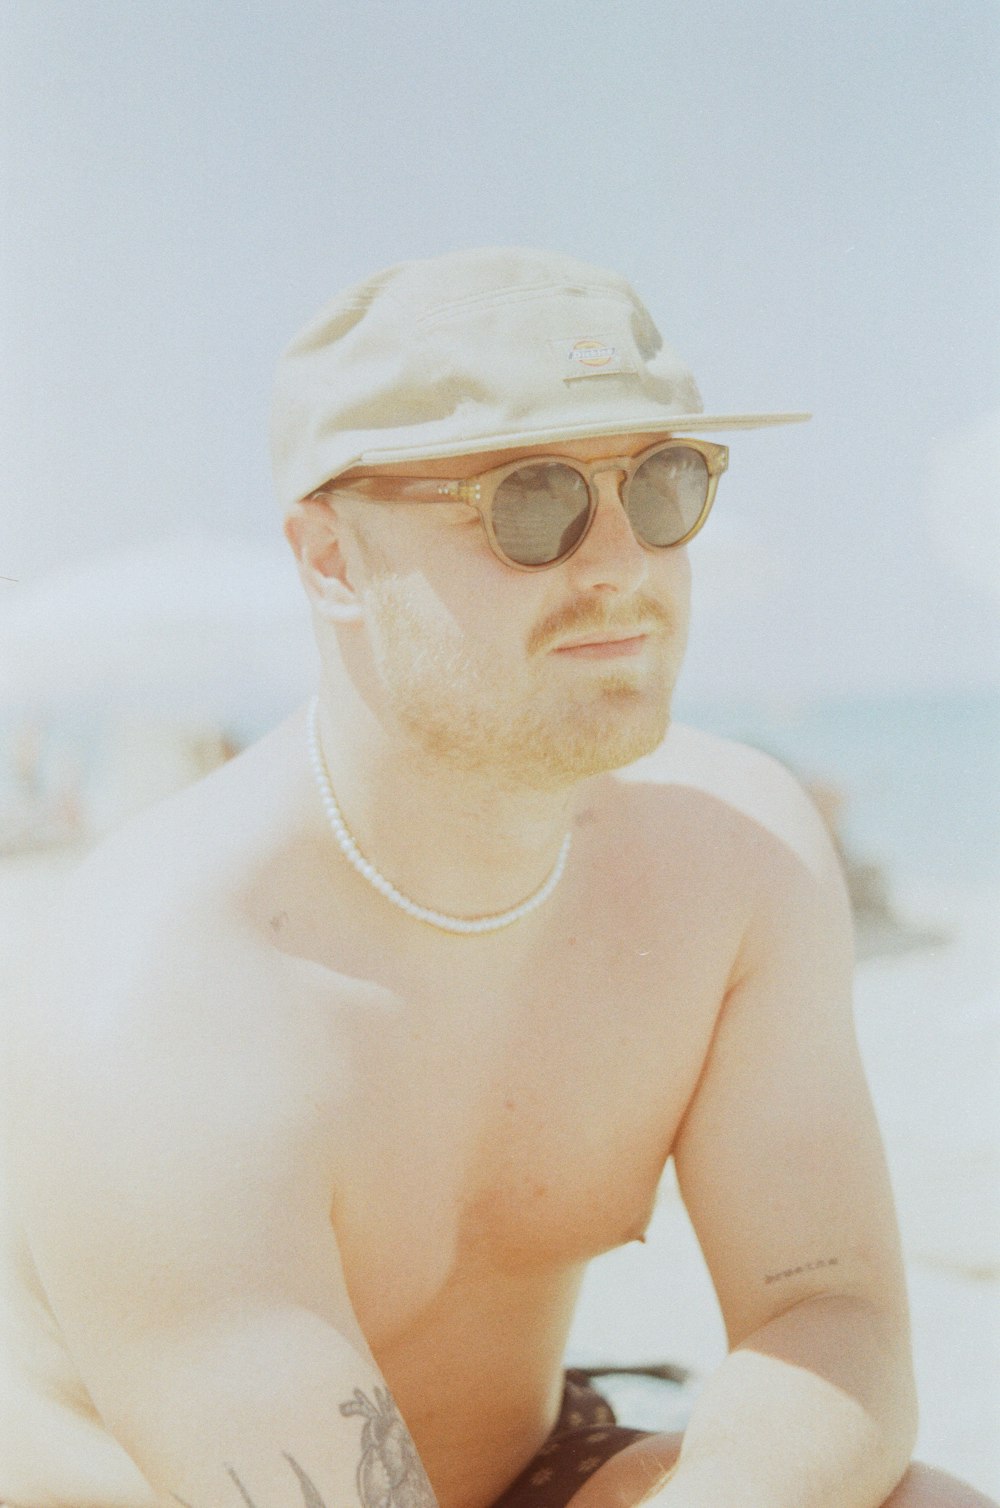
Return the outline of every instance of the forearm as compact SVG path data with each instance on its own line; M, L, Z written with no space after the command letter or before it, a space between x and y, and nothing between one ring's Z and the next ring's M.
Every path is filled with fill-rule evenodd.
M693 1409L675 1474L648 1502L659 1508L816 1508L879 1508L905 1471L916 1434L916 1410L905 1323L887 1318L870 1305L846 1297L828 1296L801 1303L763 1326L731 1353L703 1389Z
M106 1424L131 1457L164 1508L280 1508L340 1508L344 1504L388 1501L389 1485L410 1508L436 1508L436 1500L409 1432L374 1362L328 1320L302 1307L274 1304L229 1322L219 1315L210 1330L165 1331L97 1371L102 1383L98 1397Z

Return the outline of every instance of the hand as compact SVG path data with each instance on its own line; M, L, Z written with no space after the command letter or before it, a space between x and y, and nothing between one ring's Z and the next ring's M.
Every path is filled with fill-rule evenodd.
M565 1508L633 1508L649 1499L664 1483L675 1465L680 1451L682 1435L676 1434L653 1434L636 1441L606 1461L571 1498Z

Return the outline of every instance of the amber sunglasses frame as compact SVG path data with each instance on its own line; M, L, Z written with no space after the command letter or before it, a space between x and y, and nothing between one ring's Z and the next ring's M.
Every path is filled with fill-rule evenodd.
M334 479L310 495L320 497L339 492L356 492L367 501L386 503L438 504L456 501L477 511L492 551L504 564L527 573L549 569L566 561L582 546L592 525L599 499L593 479L602 472L615 471L623 473L618 494L628 517L628 491L633 475L644 462L659 453L680 448L692 449L702 456L707 468L706 496L696 522L682 537L668 545L653 545L635 535L642 548L656 551L675 548L690 541L704 525L715 499L719 478L728 466L728 446L682 435L660 441L635 455L605 458L591 462L550 454L529 455L463 479L424 478L363 473L342 482ZM520 468L548 463L564 465L582 476L588 489L589 508L583 531L570 548L552 560L533 564L520 563L506 554L496 538L492 521L492 505L500 483ZM375 494L363 489L375 487Z

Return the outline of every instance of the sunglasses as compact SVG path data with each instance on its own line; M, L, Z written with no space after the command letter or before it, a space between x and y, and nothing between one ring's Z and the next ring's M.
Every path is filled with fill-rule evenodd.
M701 529L713 503L719 477L729 464L727 446L691 438L669 438L634 456L606 458L591 463L546 455L515 461L458 481L363 474L342 483L332 482L317 492L351 491L375 502L422 503L461 502L478 512L493 553L507 565L525 571L548 569L568 559L582 544L594 519L599 499L595 478L603 471L621 471L620 497L636 538L645 547L658 550L684 544Z

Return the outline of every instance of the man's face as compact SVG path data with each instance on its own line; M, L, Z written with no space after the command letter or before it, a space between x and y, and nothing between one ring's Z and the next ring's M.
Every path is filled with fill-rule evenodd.
M653 551L638 544L621 504L619 471L598 474L599 504L586 540L566 562L531 574L508 567L492 553L477 513L461 504L375 503L356 495L343 514L354 541L353 579L363 607L367 641L359 662L367 699L385 725L394 726L427 752L466 771L488 772L512 788L553 789L630 762L659 745L668 727L672 692L684 653L689 615L689 564L684 547ZM586 461L638 453L660 438L645 433L377 468L387 475L459 478L526 456L556 453Z

